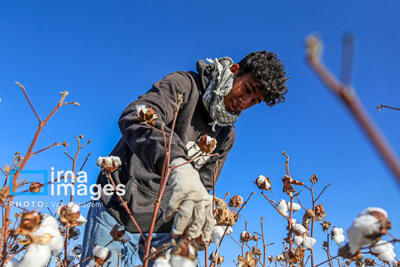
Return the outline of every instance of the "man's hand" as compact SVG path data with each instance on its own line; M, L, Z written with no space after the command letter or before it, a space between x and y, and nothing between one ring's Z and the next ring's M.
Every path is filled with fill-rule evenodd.
M175 215L172 233L178 235L182 235L185 230L190 238L195 239L201 235L203 241L209 241L214 223L212 212L212 199L201 182L198 172L189 163L172 170L171 173L170 179L172 187L172 195L164 213L165 221ZM183 158L178 158L172 161L172 167L186 162Z

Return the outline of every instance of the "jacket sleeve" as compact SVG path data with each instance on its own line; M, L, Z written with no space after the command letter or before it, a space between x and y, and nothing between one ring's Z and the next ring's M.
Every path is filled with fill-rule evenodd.
M234 143L235 139L235 131L233 126L225 128L230 130L228 130L217 139L217 142L221 142L221 145L217 147L217 151L214 151L214 153L218 153L220 155L210 158L209 160L203 167L199 169L200 178L207 191L213 190L213 183L215 167L216 167L218 162L218 171L216 175L216 179L215 183L217 182L223 166Z
M161 175L163 165L165 157L164 140L161 130L163 124L168 139L171 132L171 127L175 113L178 99L178 93L183 95L183 105L189 101L192 85L190 79L182 72L175 72L165 77L160 81L153 84L152 88L145 94L139 97L139 99L130 104L123 112L118 121L119 127L124 139L128 145L132 153L136 154L147 168L156 172ZM139 103L153 108L158 117L155 127L155 129L142 123L137 119L136 107ZM178 157L187 158L185 151L185 145L178 135L174 134L171 149L171 160Z

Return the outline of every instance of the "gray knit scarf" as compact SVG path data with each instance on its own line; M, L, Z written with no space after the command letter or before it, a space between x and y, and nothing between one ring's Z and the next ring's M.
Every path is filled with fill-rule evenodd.
M226 126L233 125L237 120L241 112L229 113L231 112L226 111L224 103L224 97L231 91L233 84L234 78L234 74L230 71L230 67L233 63L232 59L228 57L221 57L223 58L212 60L207 58L207 61L211 64L212 68L212 77L210 82L202 98L204 104L207 110L213 121L210 125L212 126L212 130L215 131L215 126Z

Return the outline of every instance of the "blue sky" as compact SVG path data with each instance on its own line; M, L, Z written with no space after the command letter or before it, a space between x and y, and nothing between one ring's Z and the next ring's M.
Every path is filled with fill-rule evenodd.
M291 157L291 175L306 182L315 172L320 178L319 190L327 183L333 183L321 199L333 224L345 228L349 227L354 217L366 207L378 206L386 209L393 223L393 233L399 236L400 201L399 186L345 107L322 85L304 61L304 37L317 30L325 42L323 60L336 76L340 74L341 39L346 32L352 32L357 38L354 62L353 85L366 109L396 151L400 151L399 126L400 112L386 110L378 113L375 107L381 103L400 106L400 82L397 75L400 70L399 2L394 0L382 1L231 1L72 1L0 1L0 88L2 128L0 132L0 165L10 164L14 151L25 153L38 123L14 81L18 81L25 85L33 103L42 117L49 113L59 99L58 91L66 90L70 92L67 100L80 102L80 107L67 106L62 108L43 131L37 147L42 148L56 141L66 140L70 145L68 152L73 153L74 135L82 134L94 141L83 150L93 153L85 169L91 182L95 181L98 171L94 159L110 152L120 137L117 120L123 109L131 102L150 88L151 84L171 72L179 70L194 70L196 61L203 58L229 56L238 61L249 52L265 49L276 52L285 64L289 76L287 102L272 108L259 105L243 113L236 125L237 139L223 170L217 188L218 193L222 196L227 192L246 196L253 191L257 192L234 231L237 237L243 226L244 219L248 220L250 229L258 230L260 216L264 216L267 240L275 243L267 254L276 255L281 251L285 227L284 222L261 196L252 181L260 174L271 177L274 189L273 198L277 201L282 198L280 177L284 174L284 159L280 152L287 151ZM55 148L32 159L26 169L51 169L66 170L71 168L70 160L63 154L64 148ZM232 242L227 242L224 252L228 267L238 250ZM305 203L310 206L309 198L304 190ZM322 246L322 238L316 244Z

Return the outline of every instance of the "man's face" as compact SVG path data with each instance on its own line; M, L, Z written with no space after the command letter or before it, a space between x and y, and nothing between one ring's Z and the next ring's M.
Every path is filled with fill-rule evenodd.
M224 98L224 103L226 111L231 112L229 113L239 112L249 108L256 104L260 103L265 97L261 91L257 88L257 84L255 82L251 77L250 74L245 74L240 76L236 76L231 90ZM235 75L238 73L238 68L234 67L232 71Z

